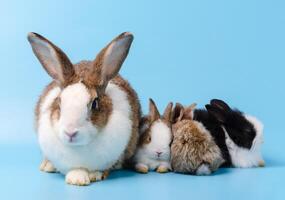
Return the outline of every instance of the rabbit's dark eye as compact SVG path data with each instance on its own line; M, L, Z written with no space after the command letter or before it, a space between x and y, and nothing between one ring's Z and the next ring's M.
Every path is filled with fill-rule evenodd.
M97 110L98 108L98 97L97 97L93 100L91 108L93 110Z
M147 142L150 143L151 141L151 136L148 136L147 138Z
M255 129L245 129L245 131L244 129L245 133L249 134L255 131L253 130Z

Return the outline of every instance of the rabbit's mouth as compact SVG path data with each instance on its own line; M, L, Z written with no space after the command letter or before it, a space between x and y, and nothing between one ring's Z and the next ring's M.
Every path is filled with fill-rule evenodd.
M69 146L81 146L88 145L92 140L93 139L89 135L78 131L71 134L66 134L65 132L61 132L59 135L59 139L64 145Z
M70 136L64 135L62 139L61 137L62 142L66 145L74 146L83 145L83 143L82 145L79 138L80 137L76 135L74 136Z
M168 157L167 153L159 153L158 155L157 151L154 156L156 160L164 161L169 159L169 155Z
M68 140L69 143L76 143L76 137L69 137Z

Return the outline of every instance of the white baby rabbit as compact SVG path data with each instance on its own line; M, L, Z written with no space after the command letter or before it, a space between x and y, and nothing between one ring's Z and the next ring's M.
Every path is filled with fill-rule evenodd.
M137 171L141 173L146 173L150 170L155 170L161 173L167 172L171 170L170 161L170 146L172 138L171 127L171 122L170 124L171 117L172 103L169 103L163 115L161 117L154 102L151 98L149 101L149 115L145 116L141 119L140 128L140 135L138 147L137 151L134 158L136 172Z
M51 172L59 171L60 173L65 174L65 179L67 183L77 185L87 185L91 182L104 179L108 173L108 171L114 167L120 167L127 160L133 156L137 144L140 115L140 105L136 93L132 88L127 81L122 78L118 73L127 55L133 39L133 34L125 32L121 34L112 41L99 53L94 61L83 61L73 65L66 55L59 48L43 37L35 33L29 33L28 39L35 54L49 75L54 79L46 88L43 92L36 106L36 124L38 135L38 139L44 158L40 167L42 171Z

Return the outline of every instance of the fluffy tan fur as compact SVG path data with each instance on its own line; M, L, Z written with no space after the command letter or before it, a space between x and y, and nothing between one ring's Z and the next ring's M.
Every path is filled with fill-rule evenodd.
M178 118L172 120L176 122L172 125L173 137L173 141L171 147L171 162L173 170L177 172L184 173L190 173L194 174L199 167L203 164L208 165L209 169L213 171L217 170L219 166L223 163L223 158L222 158L220 150L214 141L208 130L205 129L202 124L196 121L192 120L193 114L193 105L187 109L185 109L179 105L180 108L177 107L173 110L180 113L173 114Z
M195 121L189 120L182 120L173 125L173 142L171 146L171 160L172 166L174 171L185 173L194 173L200 165L205 163L209 165L211 171L215 171L219 166L222 159L220 155L220 151L210 135L207 130L203 129L199 123Z

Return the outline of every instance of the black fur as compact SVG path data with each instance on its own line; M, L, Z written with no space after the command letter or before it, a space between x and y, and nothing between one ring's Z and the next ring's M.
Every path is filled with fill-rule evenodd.
M222 166L224 167L231 166L231 161L228 149L225 142L225 134L219 123L217 123L216 119L209 115L209 113L205 110L200 109L196 109L194 112L194 120L201 122L206 128L208 130L209 130L214 139L216 143L219 147L221 151L223 157L225 161L225 162Z
M198 109L194 111L194 119L200 122L208 129L215 140L216 144L218 145L221 150L223 157L226 161L223 166L231 166L231 160L228 149L225 142L225 134L222 128L222 126L225 128L229 136L233 141L237 145L244 148L250 149L253 141L256 135L256 131L253 125L244 117L243 113L238 110L234 109L234 110L229 107L226 103L221 100L213 99L209 104L205 106L207 110Z
M224 126L227 132L230 137L238 146L250 149L252 145L252 143L256 135L256 131L252 123L251 123L244 117L243 113L236 109L232 109L224 102L223 101L215 99L211 101L210 105L206 105L207 111L208 109L209 114L216 118L219 124L223 126Z

